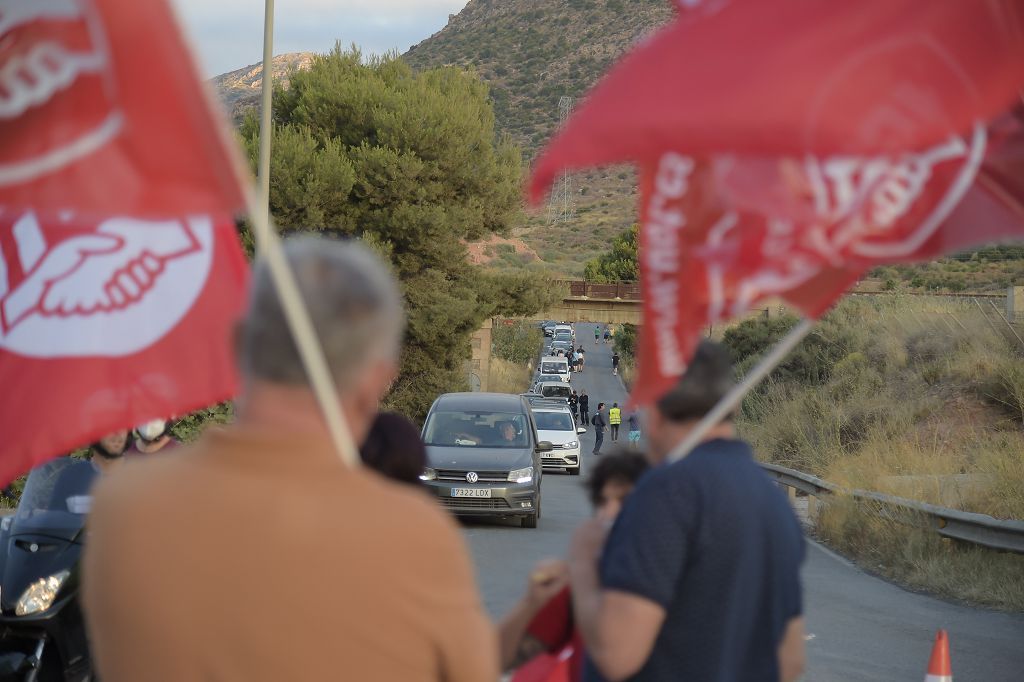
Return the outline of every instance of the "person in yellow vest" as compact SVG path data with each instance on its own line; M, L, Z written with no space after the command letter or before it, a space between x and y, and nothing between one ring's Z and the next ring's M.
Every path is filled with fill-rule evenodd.
M609 422L612 442L616 442L618 438L619 429L621 422L621 410L617 403L613 403L613 407L609 411Z

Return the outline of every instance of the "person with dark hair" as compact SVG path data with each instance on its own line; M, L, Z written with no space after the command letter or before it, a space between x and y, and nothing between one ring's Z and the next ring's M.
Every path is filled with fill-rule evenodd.
M585 425L589 423L589 396L584 389L582 389L578 399L579 413L579 423Z
M592 454L599 455L604 439L604 430L608 424L603 412L606 403L600 402L590 423L595 427L595 445Z
M420 486L420 477L426 465L426 450L418 430L413 423L400 414L389 412L381 412L376 416L360 449L360 455L363 462L370 468L390 479L404 483Z
M570 395L568 399L568 404L571 411L573 415L574 419L578 419L578 413L579 397L575 389L572 389Z
M89 456L97 470L105 474L123 461L125 454L132 448L133 435L131 431L122 430L110 433L89 446Z
M707 340L700 344L682 379L647 413L648 458L655 467L636 488L611 529L597 521L585 524L574 536L569 560L575 617L588 654L585 681L632 679L654 682L674 680L795 680L802 672L805 661L800 570L805 550L801 528L786 498L758 466L748 445L736 437L731 418L713 427L694 450L680 461L666 462L667 456L733 386L733 373L727 349Z
M503 671L513 668L540 654L557 655L567 651L569 656L570 681L577 682L581 679L583 664L583 648L573 621L570 591L568 587L568 570L565 562L549 560L541 563L532 571L526 594L499 624L499 640ZM597 518L609 524L617 516L624 501L648 467L646 459L639 453L623 451L611 454L601 459L590 471L585 486Z

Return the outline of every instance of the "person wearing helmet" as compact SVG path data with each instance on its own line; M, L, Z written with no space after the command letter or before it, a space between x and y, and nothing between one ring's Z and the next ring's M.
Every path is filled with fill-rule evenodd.
M175 446L179 443L170 435L170 421L162 419L154 419L146 422L136 427L135 432L137 436L135 443L136 454L153 454Z
M123 461L124 455L132 447L132 431L122 430L110 433L89 446L89 456L97 470L101 473L106 473Z

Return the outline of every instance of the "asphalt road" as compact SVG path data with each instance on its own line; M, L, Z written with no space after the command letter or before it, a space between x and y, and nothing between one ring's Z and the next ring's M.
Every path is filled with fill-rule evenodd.
M842 682L916 680L923 679L936 629L945 627L950 633L954 678L959 681L1018 682L1024 679L1024 617L965 607L910 592L867 574L811 540L803 573L804 597L808 637L808 681ZM540 559L565 555L573 528L589 515L589 506L581 484L583 479L546 471L542 486L543 516L537 529L522 529L514 522L466 522L463 528L477 567L479 584L488 610L498 618L522 595L530 569ZM610 349L603 344L593 345L593 325L578 324L576 333L587 349L585 373L572 375L575 389L586 388L593 410L598 401L623 403L627 393L618 378L611 374ZM583 434L583 477L592 461L593 433ZM604 451L611 448L607 432Z

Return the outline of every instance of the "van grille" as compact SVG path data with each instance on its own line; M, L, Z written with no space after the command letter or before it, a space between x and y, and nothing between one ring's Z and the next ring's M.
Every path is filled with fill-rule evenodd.
M485 483L508 482L508 471L476 471L479 477L478 482ZM465 483L468 470L463 471L457 470L437 469L437 480L450 482L455 481Z

